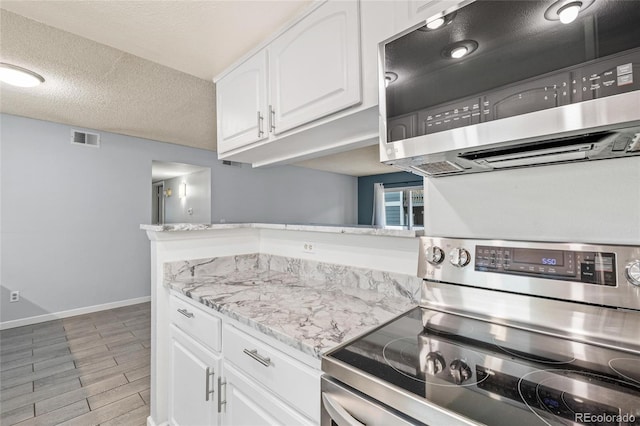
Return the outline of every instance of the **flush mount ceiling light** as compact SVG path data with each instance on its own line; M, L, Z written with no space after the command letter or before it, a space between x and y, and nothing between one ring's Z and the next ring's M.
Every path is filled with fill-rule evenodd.
M559 21L564 24L568 24L576 20L577 16L594 3L594 0L583 0L579 1L569 0L559 0L554 3L546 10L544 15L547 20L552 21Z
M385 72L385 87L387 87L392 83L398 79L398 75L396 73L392 72Z
M463 40L449 45L443 49L442 54L443 57L453 59L459 59L469 55L475 51L478 47L478 43L474 40Z
M38 74L30 70L13 65L4 63L0 63L0 81L19 87L34 87L44 82L44 78Z
M456 16L456 12L452 12L452 13L433 19L427 22L424 26L419 28L420 31L433 31L441 28L451 23Z

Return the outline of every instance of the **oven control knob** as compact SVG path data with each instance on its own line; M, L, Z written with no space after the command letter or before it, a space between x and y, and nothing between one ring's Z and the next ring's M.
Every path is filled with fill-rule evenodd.
M466 249L462 248L455 248L449 252L450 261L454 266L461 267L468 265L471 259L470 253Z
M444 251L440 248L436 246L431 246L426 249L426 258L429 263L436 265L442 263L445 257Z
M627 278L632 285L640 286L640 260L635 260L628 263L626 267L626 272Z
M461 384L470 378L472 374L470 367L462 360L456 359L450 365L450 371L454 381L457 385Z
M427 374L431 375L435 375L442 371L446 365L446 363L443 357L440 353L436 352L430 352L426 357L426 370Z

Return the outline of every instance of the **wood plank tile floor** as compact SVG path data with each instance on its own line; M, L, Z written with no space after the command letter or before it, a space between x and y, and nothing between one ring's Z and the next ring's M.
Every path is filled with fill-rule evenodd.
M39 425L145 425L149 412L150 366L150 302L37 324L0 331L0 422L3 426L16 425L24 426Z

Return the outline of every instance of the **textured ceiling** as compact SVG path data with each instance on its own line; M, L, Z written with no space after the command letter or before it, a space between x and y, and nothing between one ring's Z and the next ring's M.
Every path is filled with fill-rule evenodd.
M0 57L2 61L33 70L45 78L45 83L35 88L19 88L0 83L0 112L89 128L212 150L215 150L215 93L213 83L115 49L0 9Z
M168 67L211 81L213 77L222 71L285 24L310 4L310 0L290 0L286 1L260 0L187 1L181 0L158 1L72 0L20 1L2 0L0 4L2 8L26 17L132 54Z
M45 77L46 83L34 89L22 89L0 84L0 112L206 149L216 150L215 119L215 91L212 79L308 7L312 0L293 0L283 1L261 0L186 1L72 0L22 1L0 0L0 60L34 70ZM396 171L379 163L376 146L297 163L300 166L358 176Z

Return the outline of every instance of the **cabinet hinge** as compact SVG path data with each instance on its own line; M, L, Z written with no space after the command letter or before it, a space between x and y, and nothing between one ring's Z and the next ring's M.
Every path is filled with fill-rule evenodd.
M226 412L226 380L224 380L220 375L218 378L218 413ZM223 392L223 385L224 387L224 395ZM223 411L223 407L224 405L224 409Z

